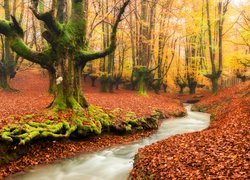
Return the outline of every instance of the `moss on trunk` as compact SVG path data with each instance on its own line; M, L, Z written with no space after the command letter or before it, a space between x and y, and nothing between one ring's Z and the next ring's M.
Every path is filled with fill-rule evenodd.
M8 81L8 77L7 73L3 70L0 70L1 71L3 72L0 72L0 88L4 89L5 90L10 90L11 89L9 84Z
M48 92L51 94L54 94L56 91L56 73L54 69L50 69L48 70L49 80L49 88Z
M211 79L212 85L212 90L214 94L217 94L219 90L218 78L216 77Z
M63 18L63 6L66 4L61 2L57 2L57 9L58 14L57 19L54 13L56 9L43 13L38 12L38 3L32 0L32 11L37 19L41 21L45 24L45 30L42 34L43 38L47 41L48 45L42 52L37 52L28 47L23 40L24 32L15 17L12 17L12 21L0 20L0 34L5 35L8 42L13 51L14 51L20 56L30 61L38 64L49 71L50 77L50 92L56 94L52 106L56 110L64 110L71 107L73 110L88 107L88 104L82 93L81 81L82 71L87 62L104 57L112 53L116 47L116 36L118 25L125 10L130 1L131 0L124 1L118 14L111 33L110 43L108 47L102 51L97 52L93 52L88 49L88 42L86 33L87 29L87 18L85 8L86 2L83 0L72 0L71 13L70 17L66 18Z
M139 78L138 83L138 93L141 95L146 95L147 94L145 80L145 75L141 75Z

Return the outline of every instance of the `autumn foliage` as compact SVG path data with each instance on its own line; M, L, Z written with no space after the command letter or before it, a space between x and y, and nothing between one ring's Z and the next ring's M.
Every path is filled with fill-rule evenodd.
M195 105L196 109L200 109L207 110L213 114L212 122L208 129L198 132L174 136L167 139L140 149L135 159L134 168L131 172L131 179L142 179L146 178L159 179L169 179L173 178L188 179L200 179L221 178L226 179L230 178L237 179L245 179L249 178L249 166L250 128L249 124L250 110L250 82L246 82L238 86L222 90L217 96L208 97Z
M29 143L24 147L15 146L11 147L8 153L10 157L18 158L18 161L12 161L9 163L0 165L0 178L21 171L34 165L51 163L59 159L68 158L77 154L80 153L90 152L99 150L119 144L127 143L141 138L146 137L154 132L154 130L149 131L140 131L135 134L133 133L127 136L116 135L115 134L84 138L78 141L66 140L67 139L54 141L50 140L45 140L34 143ZM21 90L15 94L7 92L1 91L0 96L5 99L0 104L0 114L2 118L0 121L1 128L6 125L17 124L24 118L26 122L33 121L40 123L44 123L47 119L53 117L45 117L46 115L43 110L53 98L52 96L47 94L48 82L46 77L41 76L41 73L36 70L30 70L18 74L15 80L10 82L12 86ZM136 92L125 90L120 90L116 91L112 94L101 94L98 87L91 87L89 82L84 87L86 97L91 104L99 106L108 111L117 110L116 114L122 122L129 118L127 116L135 116L139 117L148 116L152 110L157 109L161 110L165 115L166 117L177 116L181 116L185 115L185 110L179 100L172 99L170 95L158 95L151 93L146 96L139 96ZM70 119L71 113L64 112L64 113L59 114L59 119ZM0 150L0 154L4 152L1 152L1 146Z

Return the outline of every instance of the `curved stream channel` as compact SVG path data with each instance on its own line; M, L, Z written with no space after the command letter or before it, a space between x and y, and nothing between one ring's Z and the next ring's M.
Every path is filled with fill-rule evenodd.
M67 179L76 180L103 180L120 180L127 179L129 173L133 166L133 160L135 155L138 151L138 149L174 135L179 134L187 133L202 130L208 127L210 122L210 115L205 113L195 112L190 111L192 105L187 105L186 108L188 113L187 117L170 119L163 122L157 132L149 137L133 143L127 145L123 145L104 150L103 151L86 154L66 160L64 160L59 163L54 164L46 166L40 166L23 173L10 177L10 179L33 180L52 180L69 180Z

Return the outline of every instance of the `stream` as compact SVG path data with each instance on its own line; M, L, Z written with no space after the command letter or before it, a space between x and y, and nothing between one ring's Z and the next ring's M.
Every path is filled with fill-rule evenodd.
M185 105L187 110L187 116L180 118L174 118L163 121L157 132L149 137L133 143L126 145L122 145L101 151L88 154L84 154L67 160L64 160L59 163L54 164L45 166L39 166L27 171L18 174L14 176L7 178L9 179L22 180L69 180L67 179L76 180L123 180L127 179L129 173L133 166L133 160L135 155L138 151L138 149L177 134L189 133L202 130L208 127L210 123L210 115L205 113L195 112L190 111L192 105Z

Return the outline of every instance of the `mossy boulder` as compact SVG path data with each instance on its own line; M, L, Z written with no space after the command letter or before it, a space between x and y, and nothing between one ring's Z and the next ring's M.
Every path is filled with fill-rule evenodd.
M137 117L135 113L131 112L128 112L122 115L122 111L119 109L112 111L108 112L99 107L94 106L90 106L86 109L73 111L70 119L65 115L59 115L60 119L52 120L46 120L42 122L29 121L35 119L36 116L28 117L26 115L18 125L14 124L7 126L0 130L0 142L2 142L11 145L25 145L31 142L41 139L57 139L59 138L84 137L92 135L98 135L104 132L108 132L112 131L116 133L122 134L131 133L140 130L144 130L157 129L159 124L159 120L164 118L163 114L158 110L153 111L151 115L147 117L141 118Z
M159 125L159 120L164 119L165 117L162 112L158 111L160 110L154 110L151 115L148 117L137 118L135 114L131 113L126 113L126 120L120 120L112 124L112 130L121 134L131 133L132 132L140 130L146 130L157 129Z
M208 107L196 106L192 106L191 110L194 111L202 112L206 112L208 109Z
M44 122L37 122L29 121L33 116L28 115L23 118L21 122L17 125L14 124L7 126L0 130L0 141L5 142L11 144L18 144L23 145L38 139L50 138L55 139L59 138L80 137L84 137L90 135L98 135L105 131L109 131L109 129L116 116L111 113L107 113L102 109L98 107L94 106L90 106L84 110L78 110L72 113L72 116L69 122L63 118L54 120L48 120Z

